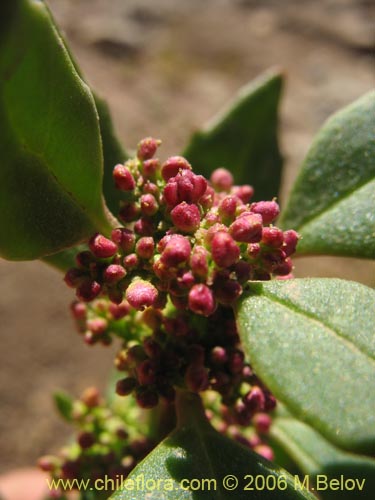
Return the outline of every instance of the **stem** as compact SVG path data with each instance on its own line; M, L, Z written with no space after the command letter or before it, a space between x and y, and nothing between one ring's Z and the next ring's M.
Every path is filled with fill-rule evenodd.
M161 400L157 406L150 412L149 419L149 437L158 443L164 439L176 426L176 410L175 405L166 402Z
M182 390L178 390L176 394L176 404L177 426L182 427L187 425L191 425L191 423L199 421L200 425L205 424L210 425L207 419L203 405L200 396L194 393Z

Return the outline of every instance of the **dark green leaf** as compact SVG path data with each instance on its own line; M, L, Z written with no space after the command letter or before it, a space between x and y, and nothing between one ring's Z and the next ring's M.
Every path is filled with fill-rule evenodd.
M298 252L302 254L320 254L350 256L375 259L375 91L366 95L329 119L317 136L308 154L294 187L287 207L280 222L285 227L291 227L299 231L303 237L298 246Z
M124 488L113 495L111 500L122 500L147 497L166 500L201 499L269 499L311 499L316 498L306 491L297 491L294 487L294 480L287 472L265 460L258 455L216 432L207 421L197 395L185 396L183 401L178 404L179 423L177 429L168 437L136 467L129 477L128 488L133 482L134 490ZM270 489L243 490L251 481L250 476L258 477L258 489L269 476ZM223 487L224 478L230 475L238 479L238 487L230 491ZM278 479L282 489L270 490L273 484L278 485ZM152 491L152 485L159 481L159 490ZM192 489L183 489L190 482ZM228 484L232 484L236 479L228 480ZM198 481L205 480L199 487ZM150 490L145 489L148 483ZM144 486L142 490L142 477Z
M107 232L110 228L101 192L102 176L102 151L97 113L91 92L76 72L62 41L52 23L44 3L27 0L20 0L16 2L6 2L0 6L0 17L3 23L0 41L0 124L2 132L0 142L1 165L0 174L0 225L1 229L0 252L6 259L30 259L53 253L85 239L96 229Z
M70 396L64 392L60 391L55 393L54 392L53 398L54 397L55 406L60 414L65 420L70 421L72 420L72 416L73 402Z
M238 305L237 314L238 325L245 350L255 370L274 393L295 415L317 429L331 441L342 447L367 453L375 450L375 420L373 416L374 398L373 383L375 379L375 325L374 321L375 303L375 291L357 283L334 279L297 279L288 281L256 282L249 284L249 292L244 294Z
M278 195L282 166L282 160L279 150L277 138L278 108L282 84L282 77L280 73L271 72L266 74L242 89L234 101L201 131L194 134L184 154L198 171L208 177L213 170L219 167L226 167L233 172L236 183L240 184L249 183L256 189L254 199L271 199Z
M334 446L325 439L317 432L307 425L293 418L287 414L282 414L273 419L271 430L271 437L284 447L293 460L298 464L304 473L310 476L310 482L316 486L316 476L321 475L320 485L323 490L320 494L323 500L346 500L359 498L365 500L372 500L375 489L375 461L367 457L345 452ZM325 490L325 475L330 480L335 479L340 481L342 476L347 480L351 479L348 485L352 484L352 480L357 481L357 486L352 491L345 489L333 489L329 488Z

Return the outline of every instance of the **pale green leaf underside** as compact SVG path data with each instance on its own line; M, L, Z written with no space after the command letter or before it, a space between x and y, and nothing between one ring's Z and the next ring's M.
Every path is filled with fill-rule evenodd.
M336 114L326 123L318 134L306 158L291 194L289 201L280 221L283 227L292 227L300 232L303 238L298 247L298 252L302 254L321 254L349 256L367 258L375 258L375 92L371 92Z
M286 412L278 412L271 428L271 437L286 450L289 455L298 465L305 474L310 476L311 484L316 483L316 475L326 475L330 479L340 479L341 474L346 478L358 479L361 489L356 488L352 491L328 490L321 493L323 500L330 500L337 499L346 500L360 498L364 500L372 500L375 487L375 460L367 457L343 451L330 443L320 434L304 423L295 419Z
M317 429L330 440L341 447L371 453L375 448L374 387L375 373L375 291L356 283L333 279L298 279L288 281L259 282L250 284L248 293L244 295L237 309L237 320L244 347L257 373L281 401L297 416Z

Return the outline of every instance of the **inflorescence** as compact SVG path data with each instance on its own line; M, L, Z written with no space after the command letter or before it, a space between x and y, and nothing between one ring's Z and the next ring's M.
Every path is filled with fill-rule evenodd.
M223 432L233 425L253 425L259 434L267 433L270 423L269 412L275 408L275 399L254 374L241 349L232 306L241 295L249 280L289 279L293 268L291 258L300 237L294 230L283 231L273 224L280 213L276 200L251 202L254 190L250 185L235 186L231 172L221 167L214 171L209 181L194 173L187 159L177 156L169 158L162 164L154 156L161 141L148 137L139 143L136 157L116 166L113 171L114 184L123 194L119 215L123 225L113 230L110 237L96 233L89 241L89 250L77 254L77 266L67 272L65 279L68 286L76 289L77 300L71 307L79 330L88 344L109 344L115 335L122 339L122 347L116 358L116 367L127 375L117 383L117 394L122 395L133 393L140 408L154 408L160 399L172 403L177 388L198 392L212 390L220 395ZM254 438L250 447L263 446L259 438ZM270 458L270 452L263 450L263 454Z

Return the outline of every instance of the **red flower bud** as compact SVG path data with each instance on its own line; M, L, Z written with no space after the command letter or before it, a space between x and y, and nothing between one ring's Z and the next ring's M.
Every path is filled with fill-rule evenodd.
M207 372L203 365L201 366L193 364L188 367L185 374L185 381L187 388L191 391L195 392L199 392L203 391L207 389L209 385L209 381Z
M78 253L75 258L77 265L83 268L89 268L91 264L95 262L96 261L94 256L93 255L90 251L84 251Z
M106 283L112 284L116 283L122 279L126 276L126 271L121 265L117 265L113 264L114 265L109 265L105 270L103 274L103 277Z
M219 366L225 364L228 360L228 356L225 348L220 346L216 346L211 350L210 355L210 359L213 364Z
M283 244L284 240L284 235L281 229L280 229L276 227L264 227L262 231L262 237L261 242L266 245L271 247L278 248Z
M130 305L134 308L138 310L143 310L144 308L152 306L157 299L158 293L157 289L150 283L146 281L139 279L130 284L126 291L126 298Z
M185 202L182 202L174 208L171 212L171 217L174 225L180 230L184 232L190 233L195 232L198 228L200 224L200 214L199 210L197 206L193 204L190 205Z
M261 444L254 447L253 450L267 460L271 461L271 463L274 459L274 453L271 447L267 445Z
M154 233L154 226L152 220L149 219L145 217L140 217L142 218L138 219L134 225L134 232L142 236L152 236Z
M136 203L132 202L126 202L124 203L123 203L119 211L119 216L122 221L126 222L126 223L135 221L139 215L140 211L140 210Z
M123 228L119 228L113 230L111 235L112 239L125 253L129 253L134 249L135 241L135 237L134 233L130 230Z
M189 293L188 302L189 307L194 313L203 315L204 316L210 316L215 310L216 306L213 294L210 288L205 285L201 284L197 284L192 287Z
M78 299L84 302L89 302L93 300L98 296L101 291L101 285L95 281L88 280L83 283L77 288L76 293Z
M190 259L190 265L193 273L197 276L204 278L206 278L208 274L208 251L202 246L194 246Z
M152 237L143 237L138 240L138 241L136 245L136 252L138 256L144 259L149 259L153 256L154 252L155 245L154 241Z
M283 276L284 277L288 276L291 272L293 268L292 262L290 258L286 258L284 261L277 265L273 269L273 273L279 276Z
M83 271L79 269L75 268L70 268L65 275L64 280L67 285L71 288L75 288L84 282L87 278L87 274Z
M299 236L297 232L293 230L288 230L283 233L284 240L284 244L283 249L288 257L294 253L299 239Z
M230 221L234 219L236 214L237 206L239 205L240 201L237 197L232 195L228 195L220 202L219 207L219 213L221 217L224 221Z
M106 238L102 234L96 233L89 241L89 247L92 253L98 258L106 258L113 257L116 253L118 249L117 245L112 241Z
M134 178L128 168L121 164L119 164L114 167L113 172L113 176L115 183L116 188L125 191L131 191L135 188L136 184Z
M113 318L117 320L122 318L129 314L130 310L130 306L127 301L123 301L119 304L110 304L109 307L109 311Z
M147 359L138 365L137 370L138 382L139 380L140 385L150 385L155 383L156 379L156 369L155 362L151 361L152 360Z
M139 263L139 261L138 256L134 253L132 253L124 257L123 262L123 264L126 269L132 269L137 267Z
M261 215L264 224L268 224L274 221L279 215L280 211L279 205L274 201L259 201L261 202L256 202L252 204L250 208L251 212Z
M231 236L231 235L225 232L221 231L216 233L212 239L211 247L211 251L212 257L214 261L218 266L223 267L228 267L234 264L239 259L240 255L240 250L238 246Z
M160 261L165 265L169 267L175 267L184 262L186 262L189 260L191 251L191 246L188 238L181 235L172 235L168 242L165 246L161 256Z
M210 186L207 186L205 193L202 196L199 201L200 205L206 210L212 207L214 202L215 197L215 193L214 189Z
M71 305L71 311L73 316L75 320L85 320L87 315L87 309L86 305L80 302L76 301L74 301Z
M172 207L184 201L188 203L197 203L205 192L207 187L207 182L203 176L195 174L189 170L184 170L172 178L170 178L164 190L164 198L168 206Z
M116 386L116 392L118 395L125 396L129 394L136 388L137 384L137 382L135 378L131 377L127 377L127 378L117 381Z
M220 303L226 305L231 305L242 293L242 288L239 282L235 280L231 279L224 280L218 279L217 281L215 280L213 288L214 288L215 299Z
M229 191L233 184L233 177L230 171L224 168L218 168L212 172L210 179L213 186L217 191Z
M158 403L159 397L158 398L158 393L154 390L147 387L138 387L136 390L136 400L138 404L141 408L148 409L154 408Z
M106 331L108 327L108 321L103 318L98 317L87 321L87 328L95 335L101 335L106 332Z
M151 137L147 137L147 138L141 140L138 145L137 153L137 157L141 160L148 160L152 158L155 154L157 149L161 144L161 140L155 139Z
M261 249L259 243L250 243L247 248L247 253L250 258L255 259L258 257L261 251Z
M81 432L78 436L77 440L79 445L83 449L87 449L91 447L95 442L95 435L89 432Z
M253 386L252 388L243 398L244 403L251 413L254 413L265 410L265 396L263 390L257 386Z
M152 194L145 194L141 196L140 200L141 210L143 215L150 216L154 215L158 210L158 204L155 198Z
M271 417L266 413L257 413L253 418L252 422L256 430L259 434L267 434L269 431L272 421Z
M251 214L247 215L242 215L235 220L231 225L229 231L233 238L238 242L253 243L260 241L262 234L262 218L257 214Z
M184 158L180 156L174 156L167 159L166 161L162 166L161 173L164 180L167 181L171 178L176 176L180 170L191 170L191 166L188 161Z

